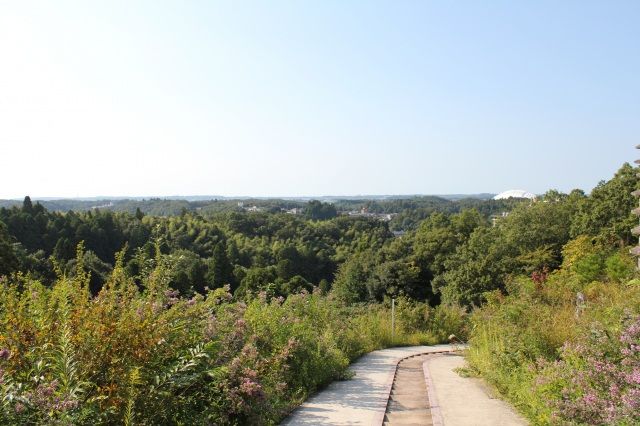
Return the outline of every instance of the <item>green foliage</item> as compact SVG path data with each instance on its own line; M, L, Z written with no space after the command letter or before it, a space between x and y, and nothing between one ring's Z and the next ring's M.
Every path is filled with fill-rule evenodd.
M10 237L7 232L6 227L3 222L0 221L0 275L6 275L14 271L18 268L18 259L14 251L11 241Z
M435 343L445 333L434 327L444 326L459 327L464 321L464 313L460 310L458 320L432 321L432 308L416 302L400 302L396 338L391 340L390 309L381 305L345 307L324 296L303 292L284 299L261 293L246 303L233 301L228 287L184 297L168 286L176 280L172 267L174 255L157 254L152 267L141 272L140 288L124 267L125 250L116 255L114 268L97 295L91 296L89 289L92 274L87 271L85 248L80 244L73 272L47 287L36 281L20 276L0 281L0 367L3 371L0 386L0 422L16 424L274 424L309 394L333 380L344 377L348 364L363 353L393 344ZM294 277L288 284L305 286L302 277ZM425 313L420 321L415 320L409 310Z
M336 279L333 285L333 293L336 298L348 304L353 303L360 302L368 299L369 297L367 290L368 268L369 267L366 256L355 256L340 266Z
M499 228L488 228L482 227L474 231L466 242L457 248L456 252L444 261L445 272L435 278L434 284L442 294L443 301L451 303L459 303L465 305L481 305L484 301L484 293L497 289L504 289L504 279L507 273L513 270L514 258L509 255L509 247L503 243Z
M207 218L188 212L183 215L168 218L97 211L82 213L69 212L65 214L47 212L38 203L30 209L0 209L0 219L7 222L6 232L0 232L0 243L3 275L18 270L28 271L50 285L55 278L52 262L56 262L69 272L74 270L75 245L83 240L87 251L85 262L92 271L92 291L97 292L103 283L115 260L112 254L127 244L129 248L125 257L126 268L135 276L154 255L154 245L158 244L162 253L168 255L173 272L172 285L183 293L193 291L203 293L206 287L215 288L229 284L234 292L247 275L257 275L276 266L276 277L269 277L268 281L250 285L252 292L271 282L283 291L317 285L323 280L331 284L338 265L355 252L365 247L379 248L393 238L385 223L372 219L340 217L329 221L314 222L295 215L264 213L227 213ZM238 294L245 294L248 282Z
M327 203L323 203L316 200L311 200L307 205L305 209L305 213L306 217L312 220L324 220L333 218L337 216L337 211L335 207L331 204Z
M222 287L227 284L236 284L232 274L232 269L226 253L226 248L224 242L219 242L214 249L211 257L208 261L206 278L208 283L214 288Z
M157 242L163 254L170 255L172 274L171 285L182 293L199 292L229 284L237 296L250 295L263 290L282 295L326 283L323 291L333 288L337 297L348 303L381 301L386 297L404 295L436 305L442 301L470 306L485 303L484 293L497 289L505 291L514 276L555 270L565 261L561 247L580 231L600 244L628 242L630 193L635 187L633 167L625 164L610 182L602 182L589 197L577 190L566 195L552 190L535 202L512 200L496 202L472 200L449 201L435 197L381 200L341 200L334 205L315 200L306 204L306 216L280 213L280 208L302 207L295 202L250 200L263 208L265 212L247 212L238 207L230 208L229 201L214 201L220 208L205 209L207 203L180 201L179 216L155 217L146 207L171 200L147 200L130 207L131 214L94 210L86 212L53 213L27 199L20 208L0 209L0 220L7 224L7 233L0 232L0 272L26 271L49 284L55 279L52 265L56 262L69 272L73 270L74 246L83 240L87 250L85 262L92 271L91 289L95 294L103 284L115 261L113 254L127 244L126 268L135 275L153 255L153 247ZM387 223L372 218L335 216L338 209L363 209L375 213L419 211L416 217L430 211L412 233L394 239ZM619 259L607 260L611 253L580 257L572 267L578 271L576 278L585 283L608 275L624 279L629 271ZM491 228L488 213L502 213ZM398 228L395 217L391 226Z
M258 211L248 211L229 201L126 200L110 206L129 213L93 209L83 212L52 212L26 198L22 204L0 209L0 351L2 414L7 423L70 423L183 424L197 417L204 424L271 424L315 389L343 375L348 362L365 352L390 345L433 343L446 340L450 333L471 341L470 360L473 366L536 423L550 423L558 396L567 382L550 380L551 388L535 387L535 380L551 371L541 364L558 361L564 342L595 342L579 339L595 322L610 335L619 334L625 311L637 312L640 301L634 262L627 253L636 219L628 213L637 201L629 193L638 187L634 168L625 164L610 181L600 183L589 196L576 189L567 195L553 190L536 200L446 200L436 197L381 200L341 200L336 203L254 200ZM337 215L338 211L364 210L369 213L395 213L389 223L370 217ZM392 339L389 307L390 298L397 299L397 326ZM280 210L305 206L305 215L287 214ZM565 367L559 376L570 377L572 366ZM410 231L397 238L390 229ZM473 311L472 327L468 327L467 311Z
M182 249L173 252L167 256L171 272L170 287L185 295L192 295L194 292L205 293L205 287L213 281L206 276L209 269L202 258L192 251ZM221 285L214 287L223 287Z
M605 260L605 269L608 280L615 281L621 282L627 281L633 277L635 271L636 265L629 257L626 253L615 252Z
M603 274L605 265L603 255L600 253L593 253L582 257L574 264L574 270L583 282L590 282L599 279Z
M632 196L631 192L639 188L637 175L638 170L626 162L617 172L612 180L600 182L590 195L579 207L579 212L572 224L571 229L572 237L582 234L597 236L608 243L627 244L634 243L630 230L633 226L637 225L637 218L631 214L631 210L638 206L637 198Z
M609 336L619 335L623 323L630 313L638 313L640 305L640 288L628 280L634 276L633 262L623 249L618 250L594 243L591 237L582 236L567 243L562 250L564 257L562 267L538 282L520 277L509 285L510 294L506 296L499 291L488 295L488 303L473 314L468 360L476 371L491 383L535 424L565 424L561 422L582 424L570 413L570 409L583 410L582 402L573 399L572 406L566 404L569 393L586 395L582 364L558 363L562 354L562 359L567 360L567 348L575 344L587 353L602 353L606 348L588 337L597 329ZM560 377L577 378L575 384L560 380ZM602 355L599 359L616 364L615 359ZM579 291L585 301L576 300Z
M623 281L631 274L632 267L625 255L614 256L612 244L619 246L630 242L629 231L633 224L631 212L635 202L630 192L637 187L634 169L626 163L610 181L601 183L589 197L579 190L566 194L551 190L537 201L517 204L506 216L497 219L494 228L485 228L481 222L466 228L473 230L466 238L457 238L455 223L442 216L436 216L425 222L416 234L416 253L421 253L423 266L421 271L430 270L432 285L444 301L478 306L485 302L485 293L494 290L509 291L509 282L519 275L535 275L561 267L574 273L571 279L584 283L608 277ZM574 247L565 246L572 236L576 237Z

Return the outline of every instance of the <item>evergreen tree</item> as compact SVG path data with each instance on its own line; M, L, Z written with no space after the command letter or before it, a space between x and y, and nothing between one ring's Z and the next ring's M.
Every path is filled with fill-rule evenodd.
M207 261L208 270L205 279L209 283L215 288L221 287L226 284L230 284L234 288L234 283L231 266L228 260L224 243L220 242L215 246L212 257Z
M23 199L22 211L26 213L30 213L33 211L33 207L32 202L29 196L25 196L24 201Z
M18 260L12 246L11 242L11 238L6 231L6 227L4 223L0 222L0 276L9 274L14 271L18 268Z

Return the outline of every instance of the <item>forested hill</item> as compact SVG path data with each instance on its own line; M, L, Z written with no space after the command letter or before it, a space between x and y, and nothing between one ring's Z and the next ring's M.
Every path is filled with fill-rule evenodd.
M379 196L334 196L277 198L271 197L257 197L191 196L150 197L98 197L66 199L62 198L54 198L32 199L43 205L47 210L63 212L92 210L97 208L105 210L134 212L138 209L147 214L160 215L171 215L180 214L183 209L194 210L221 211L239 209L239 205L256 206L268 209L281 209L302 208L308 201L313 200L330 203L336 206L339 211L355 207L359 208L369 204L375 205L377 209L397 213L404 207L427 207L433 204L447 204L446 201L469 200L472 204L474 200L491 200L494 194L484 193L480 194L456 194L433 196L416 195L410 196L393 195ZM14 199L0 199L0 208L20 207L22 200Z
M235 289L256 291L271 283L283 294L319 285L328 290L339 265L352 256L365 250L377 250L389 244L394 237L390 230L396 217L413 227L424 217L436 212L447 215L463 211L486 225L490 214L509 210L521 201L465 200L454 202L433 197L414 199L341 201L341 213L334 205L313 200L304 204L279 200L255 200L246 207L235 202L222 202L214 209L212 203L198 208L198 202L167 200L137 201L130 206L126 200L119 204L120 208L136 207L133 213L113 211L105 208L63 212L50 211L38 202L34 203L27 196L21 206L0 209L0 226L4 233L5 253L0 272L25 271L47 282L54 279L54 264L69 272L74 270L77 244L84 241L84 263L92 272L92 289L97 292L114 264L115 254L127 245L126 257L129 270L136 273L146 260L155 257L156 246L169 259L175 271L173 286L183 292L202 291L205 286L216 287L228 282ZM147 214L142 212L165 207L178 213L170 216ZM387 215L395 211L403 212L398 215ZM479 210L467 211L470 205ZM374 298L382 298L380 291ZM420 298L426 294L423 288Z
M155 198L104 198L86 199L45 199L36 201L51 212L85 211L96 210L135 213L139 210L145 214L156 216L168 216L179 215L185 212L197 212L203 214L208 214L235 211L239 212L250 210L276 213L296 209L302 211L308 210L310 200L303 198L289 198L285 199L269 198L181 197ZM485 213L491 213L508 209L512 203L491 200L491 194L476 194L478 195L412 196L332 197L320 197L314 200L334 206L337 214L364 211L381 214L399 214L400 217L392 222L392 226L398 229L411 227L417 221L425 218L434 211L455 212L465 208L476 208ZM23 200L0 200L0 208L20 207Z
M484 376L536 424L638 424L640 353L640 280L628 247L634 243L630 230L638 221L630 212L637 202L630 192L638 188L637 170L626 163L611 180L602 182L588 195L577 189L566 195L552 190L534 201L394 200L351 206L341 216L336 205L311 200L294 213L254 208L216 212L185 208L177 215L165 216L105 210L54 212L26 198L20 206L0 209L0 368L0 424L133 424L191 424L195 418L218 424L277 424L302 399L344 375L349 362L369 351L387 346L443 343L451 333L470 343L468 358L472 371ZM391 226L398 217L408 220L405 234L393 233ZM389 222L384 208L394 205L406 208ZM396 298L395 333L391 332L390 296Z
M335 294L349 302L380 300L389 295L404 295L436 304L442 296L449 301L465 304L481 304L484 291L505 287L505 277L556 268L562 263L562 246L577 235L591 235L609 243L623 245L632 241L629 230L635 221L629 212L635 202L630 193L637 186L633 168L626 163L611 181L601 183L589 197L579 190L566 194L550 191L537 201L447 200L431 197L384 200L344 200L331 204L314 201L303 204L279 200L255 200L255 209L226 201L201 205L195 202L169 200L123 201L122 212L99 208L87 211L52 212L27 197L21 206L0 209L0 274L22 271L46 282L54 281L56 267L68 272L74 271L77 245L82 241L84 266L92 271L92 292L97 292L113 267L116 253L126 247L124 256L127 270L134 276L141 273L149 262L161 254L172 269L171 286L186 294L229 283L238 296L267 290L274 294L285 295L318 286L325 292L333 288ZM178 213L169 217L144 213L162 205ZM396 213L389 223L378 216L390 212ZM392 231L401 228L408 232L399 239ZM283 209L299 207L298 214L288 214ZM507 216L492 220L490 216L508 212ZM338 213L352 211L353 215Z

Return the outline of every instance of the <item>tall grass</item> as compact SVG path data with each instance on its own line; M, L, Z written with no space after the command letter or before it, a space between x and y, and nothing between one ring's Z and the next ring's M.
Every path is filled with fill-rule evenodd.
M585 345L595 345L595 341L587 339L597 330L605 330L608 336L620 335L626 317L640 311L640 288L634 280L623 282L609 279L581 283L570 271L562 270L551 276L547 282L540 284L523 278L511 286L515 289L508 297L498 293L489 294L487 305L473 313L471 320L471 334L468 360L473 369L495 386L497 390L535 424L543 425L570 422L571 418L564 418L558 409L560 401L566 398L567 383L556 379L577 374L577 370L572 373L570 363L562 364L567 348L574 344ZM586 301L582 309L576 309L576 291L583 292ZM564 371L561 375L558 369L561 364Z
M347 307L319 294L297 294L284 299L269 299L263 294L245 302L232 300L227 287L190 298L183 297L167 285L170 272L160 256L138 284L125 273L120 254L113 272L100 294L92 298L87 289L89 278L80 265L76 277L61 276L50 288L23 276L0 280L0 424L274 424L310 394L333 380L343 378L350 362L369 351L394 345L427 344L439 342L450 333L465 334L465 312L453 307L429 308L426 304L399 300L395 337L391 338L391 314L388 306L378 305Z

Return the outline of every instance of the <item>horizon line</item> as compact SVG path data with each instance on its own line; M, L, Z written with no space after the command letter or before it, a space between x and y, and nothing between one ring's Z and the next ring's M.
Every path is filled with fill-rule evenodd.
M31 200L38 201L58 201L71 200L75 201L90 200L138 200L157 199L170 200L191 199L198 198L202 200L208 200L225 199L229 200L252 199L304 199L327 198L356 198L358 199L392 197L416 197L477 196L486 196L499 194L496 192L485 192L461 193L444 193L436 194L420 193L404 194L400 193L378 194L359 194L337 195L269 195L265 196L249 195L142 195L116 195L76 196L71 197L57 196L34 196L26 195L22 197L0 198L0 201L21 201L28 196Z

